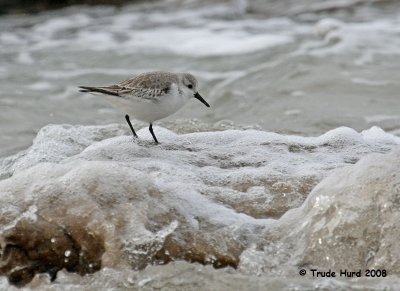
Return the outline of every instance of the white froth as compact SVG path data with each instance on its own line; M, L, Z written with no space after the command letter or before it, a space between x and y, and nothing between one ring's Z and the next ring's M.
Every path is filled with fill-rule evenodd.
M370 142L378 143L383 145L384 144L390 144L395 143L400 144L400 137L390 134L387 133L380 128L376 126L373 127L367 130L362 131L362 135L364 139Z
M381 114L383 115L376 115L366 116L365 119L367 123L373 123L385 121L398 120L400 120L400 115L385 115Z
M31 90L44 91L50 90L50 89L54 88L52 84L48 82L39 82L32 84L28 86Z
M324 57L332 55L349 54L353 54L359 56L352 61L357 65L365 65L374 61L375 57L383 55L388 56L399 55L399 50L397 49L400 45L400 40L396 35L400 32L398 19L388 19L357 23L345 23L335 19L322 19L314 25L314 33L322 38L322 42L317 41L305 42L295 54L310 54L316 56ZM375 82L369 82L369 85L376 85ZM356 82L360 80L355 79ZM387 82L385 80L380 82Z
M358 84L373 86L386 86L394 82L387 80L370 80L362 78L354 78L350 80L353 81L351 82Z
M203 28L181 29L172 30L170 29L161 29L149 31L138 32L132 46L139 42L143 48L166 49L178 54L199 56L228 55L244 54L289 43L293 40L289 36L281 35L265 34L253 35L243 32L229 31L213 31Z
M245 54L293 42L293 29L288 28L293 25L288 21L280 19L258 20L240 19L228 22L224 21L210 22L208 18L211 17L208 9L201 8L195 11L183 10L171 15L157 11L149 11L148 25L141 25L143 15L139 12L131 11L127 13L122 13L118 16L97 24L91 16L79 13L67 16L53 17L33 26L30 33L26 35L27 41L32 43L29 49L36 51L46 49L58 48L62 49L67 47L73 50L83 50L104 51L118 49L123 55L135 51L145 52L154 50L167 51L177 54L182 54L190 56L215 56ZM0 37L7 43L19 43L19 37L8 33L2 33ZM68 38L64 39L58 35L72 30L75 37L73 42ZM182 28L172 24L179 21L184 24ZM224 5L220 9L227 9ZM115 40L121 38L122 42ZM214 13L218 13L214 8Z
M51 37L55 36L61 31L86 26L90 24L91 18L84 14L76 14L62 17L57 17L51 18L45 21L34 26L33 30L36 36L42 35L40 36Z

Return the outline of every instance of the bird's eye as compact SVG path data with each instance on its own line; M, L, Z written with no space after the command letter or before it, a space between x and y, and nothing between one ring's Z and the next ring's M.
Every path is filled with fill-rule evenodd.
M191 84L190 83L187 87L190 89L193 89L193 85Z

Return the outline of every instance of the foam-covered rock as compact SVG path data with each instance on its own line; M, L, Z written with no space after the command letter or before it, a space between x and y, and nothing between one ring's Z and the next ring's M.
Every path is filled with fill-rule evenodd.
M212 265L216 267L231 266L247 272L269 270L264 264L276 249L280 251L269 264L277 260L283 262L282 266L318 265L324 250L314 246L316 240L334 239L324 226L329 220L336 219L338 236L348 221L330 217L337 209L346 214L350 209L361 217L364 211L373 211L373 201L376 189L364 188L368 191L366 206L356 204L354 191L346 192L349 204L345 204L345 194L336 194L341 183L335 182L324 182L314 190L304 205L293 213L287 211L300 206L314 187L335 169L365 169L365 162L354 164L363 157L374 152L387 152L399 146L400 139L375 128L360 133L348 128L338 128L319 137L302 137L282 135L254 130L232 130L184 134L180 135L160 127L154 128L161 144L155 145L146 127L137 132L141 140L119 134L123 131L118 125L92 127L53 125L42 128L30 149L3 161L0 173L0 229L2 237L2 273L8 275L11 281L20 284L26 283L37 273L46 272L54 276L59 269L85 274L102 266L109 268L125 268L140 270L151 264L161 264L180 259ZM26 275L13 274L14 265L8 265L4 251L14 245L27 252L26 257L13 260L22 264L18 268L26 270ZM62 261L69 246L68 241L74 232L80 249L71 258L75 263ZM61 252L52 252L51 240L61 236L67 242L56 248ZM385 160L391 170L397 166L393 161L397 152ZM370 220L356 220L354 227L362 229ZM365 174L360 170L362 175L353 177L352 182L363 184ZM378 168L380 175L388 174L382 162ZM325 208L313 207L318 196ZM42 240L36 235L42 228L46 230ZM328 254L339 261L340 252ZM378 232L365 232L377 240ZM335 207L336 199L341 199L342 208ZM283 274L290 270L275 266ZM353 266L361 262L361 254ZM315 193L331 190L324 195ZM362 231L355 238L361 240ZM382 221L383 217L371 216ZM256 259L248 260L256 253ZM41 264L32 264L37 259ZM325 261L320 266L328 266ZM71 233L67 231L79 228Z
M400 147L388 154L373 154L364 158L356 164L335 171L315 187L301 207L289 211L264 233L264 239L260 240L257 246L247 250L242 255L242 269L250 269L258 273L262 270L276 270L285 266L299 267L324 271L333 270L339 276L340 270L355 271L362 270L361 276L365 277L365 269L385 270L387 275L400 273L400 262L398 238L400 234L398 222L400 218L399 204L400 192ZM293 267L292 272L298 272Z

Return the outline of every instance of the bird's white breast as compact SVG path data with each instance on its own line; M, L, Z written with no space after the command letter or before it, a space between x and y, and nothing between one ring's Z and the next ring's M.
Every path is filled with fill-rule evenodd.
M180 91L176 84L172 84L170 90L165 94L159 96L155 102L149 100L138 98L135 96L124 98L116 97L112 96L108 96L108 100L118 109L136 119L148 122L153 122L160 119L164 118L176 112L186 103L187 99Z

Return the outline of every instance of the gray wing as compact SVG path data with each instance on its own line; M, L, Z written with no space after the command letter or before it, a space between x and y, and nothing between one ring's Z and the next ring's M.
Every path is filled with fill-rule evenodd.
M179 83L176 74L165 72L152 72L150 73L144 73L132 78L110 86L94 87L80 86L82 92L97 92L128 99L138 98L142 100L148 100L154 102L158 102L161 96L168 93L173 83Z

